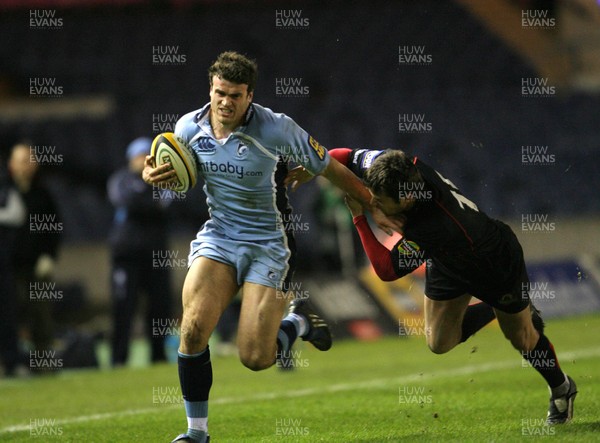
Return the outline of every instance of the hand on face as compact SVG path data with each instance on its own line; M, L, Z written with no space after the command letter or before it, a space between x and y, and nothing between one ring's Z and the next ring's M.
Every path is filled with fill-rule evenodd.
M412 206L412 201L402 199L396 201L388 196L376 195L369 189L372 196L371 203L371 210L374 219L380 228L389 235L391 235L393 230L402 234L407 220L407 218L404 212Z
M397 214L393 216L389 216L385 214L382 210L376 207L372 207L371 212L374 220L380 229L384 231L387 235L392 235L394 231L403 234L406 221L406 217L401 214Z

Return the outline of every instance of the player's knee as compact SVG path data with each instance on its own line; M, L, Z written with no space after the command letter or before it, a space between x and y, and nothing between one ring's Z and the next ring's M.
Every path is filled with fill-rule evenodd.
M192 315L184 315L181 326L180 334L180 338L182 346L188 349L196 349L194 348L205 349L208 339L208 337L202 331L200 319Z
M240 360L244 366L253 371L258 371L266 369L270 367L274 364L274 357L269 355L264 354L259 352L244 352L240 350Z
M446 339L439 337L427 336L427 342L428 346L431 351L436 354L443 354L448 352L455 347L456 343L454 343Z
M436 343L428 343L429 348L433 353L438 354L444 354L450 351L453 347L448 345Z

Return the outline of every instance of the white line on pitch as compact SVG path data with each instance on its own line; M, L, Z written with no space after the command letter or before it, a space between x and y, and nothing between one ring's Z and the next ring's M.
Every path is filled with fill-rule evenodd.
M258 401L300 397L326 393L349 391L359 389L370 389L431 378L442 377L451 377L511 368L517 366L519 360L513 360L465 366L451 369L428 373L422 372L394 378L377 379L363 382L348 383L289 391L265 393L261 393L245 397L224 397L210 400L210 404L228 404L245 403L251 401ZM114 412L94 414L55 420L52 424L56 426L78 423L111 419L121 417L162 412L171 409L182 408L182 404L159 407L138 409ZM596 357L600 356L600 348L589 348L568 352L558 354L559 360L569 360ZM30 427L29 423L7 427L0 429L0 434L28 431Z

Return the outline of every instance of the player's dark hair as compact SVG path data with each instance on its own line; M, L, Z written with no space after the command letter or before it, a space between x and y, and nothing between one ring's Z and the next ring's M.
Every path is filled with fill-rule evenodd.
M397 203L400 199L400 194L401 184L406 183L422 183L423 180L418 170L410 157L400 150L389 150L380 155L374 160L372 166L366 170L363 178L364 184L376 195L383 195L391 198Z
M208 69L209 82L212 88L212 80L215 75L223 80L238 84L248 84L248 92L252 92L256 85L258 70L256 62L234 51L227 51L220 54L214 63Z

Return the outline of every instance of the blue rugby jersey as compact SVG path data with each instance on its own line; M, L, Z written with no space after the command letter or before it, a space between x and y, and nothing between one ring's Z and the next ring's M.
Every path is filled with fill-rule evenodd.
M207 202L213 225L230 238L249 241L273 239L284 236L285 218L291 211L283 181L287 174L289 161L303 165L311 174L318 175L327 167L330 159L327 150L289 117L254 103L249 106L244 122L225 141L215 139L209 120L210 104L183 116L176 124L175 133L188 142L196 155L199 175L204 181L203 189L207 197Z

